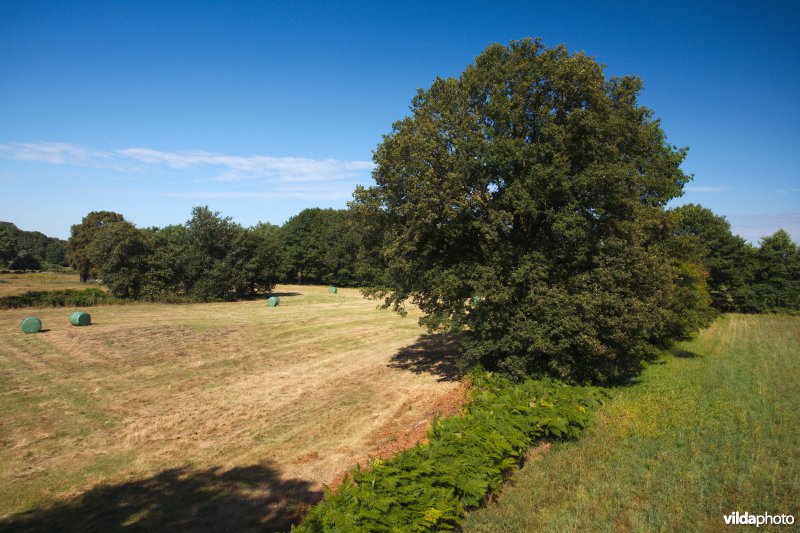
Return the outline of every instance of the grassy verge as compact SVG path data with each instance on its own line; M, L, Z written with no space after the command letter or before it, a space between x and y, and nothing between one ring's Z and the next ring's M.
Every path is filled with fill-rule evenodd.
M724 529L723 515L735 512L790 514L800 521L800 441L798 437L798 414L800 410L800 321L797 317L728 315L722 318L692 342L686 343L659 364L651 366L637 384L612 391L613 398L598 413L598 420L580 441L557 444L539 460L529 462L495 504L467 515L464 531L710 531Z

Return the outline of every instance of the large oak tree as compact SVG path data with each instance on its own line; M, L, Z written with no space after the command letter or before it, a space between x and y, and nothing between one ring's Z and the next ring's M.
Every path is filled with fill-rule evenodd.
M411 115L395 123L374 154L376 187L356 189L353 210L383 229L382 274L371 291L399 310L409 300L421 307L429 328L464 332L464 365L480 364L518 374L545 372L573 380L614 381L637 373L643 361L655 355L654 345L688 335L710 317L701 274L669 257L663 245L670 232L664 205L680 194L689 177L679 168L687 151L670 145L652 112L636 102L643 83L636 77L605 78L603 67L584 53L571 53L564 47L545 48L539 40L527 40L491 45L458 78L436 79L428 90L420 90L412 102Z

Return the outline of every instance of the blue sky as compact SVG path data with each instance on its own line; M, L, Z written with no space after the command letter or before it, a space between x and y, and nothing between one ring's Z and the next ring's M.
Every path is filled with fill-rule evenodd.
M193 205L207 205L247 226L262 221L279 224L306 207L344 207L356 183L369 184L372 153L394 121L404 116L417 87L428 87L436 76L457 76L489 43L538 36L548 45L565 44L571 51L584 50L607 66L607 75L638 74L645 82L641 102L656 111L671 144L690 147L684 170L696 176L678 203L698 202L727 217L736 232L753 241L782 227L800 241L800 6L797 2L656 2L502 2L348 2L19 2L3 0L0 9L0 217L26 229L66 238L70 227L91 210L114 210L141 227L185 222Z

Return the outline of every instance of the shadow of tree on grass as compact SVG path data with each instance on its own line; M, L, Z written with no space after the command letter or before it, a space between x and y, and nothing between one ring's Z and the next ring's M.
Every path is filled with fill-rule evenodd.
M438 376L439 381L455 381L461 378L462 374L456 363L460 352L458 345L458 336L440 333L423 335L415 343L400 350L393 356L389 364L391 368L409 370L417 374L428 373Z
M218 467L201 470L178 468L163 471L151 478L114 485L99 486L74 499L47 508L30 511L0 520L0 531L64 531L68 532L107 531L244 531L250 530L281 531L288 530L292 523L298 523L307 507L321 499L322 491L311 490L311 483L298 479L283 479L275 468L265 465L253 465L224 471Z
M698 354L684 349L674 349L670 351L671 355L678 358L689 359L697 358L702 357Z

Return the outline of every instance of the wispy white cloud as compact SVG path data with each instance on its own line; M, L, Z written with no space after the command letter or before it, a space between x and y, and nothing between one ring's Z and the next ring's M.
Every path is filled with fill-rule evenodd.
M346 180L361 177L375 166L370 161L307 158L299 157L277 157L262 155L241 156L202 151L165 151L142 147L128 148L106 151L65 143L36 142L32 143L14 143L0 144L0 158L60 165L68 165L121 170L133 173L141 173L164 168L177 171L192 169L205 170L208 175L194 181L210 181L233 182L251 180L282 182L316 182Z
M777 192L783 194L797 193L800 192L800 188L793 188L787 189L783 188L781 189L777 189Z
M689 186L684 189L688 192L710 193L711 192L721 192L727 190L727 188L722 186L701 186L697 187Z
M69 165L86 166L105 168L115 156L112 152L97 150L66 143L39 142L27 143L13 143L0 144L0 157L22 161L39 162L57 165L65 164Z
M305 181L327 181L352 178L372 169L374 165L369 161L326 159L317 159L294 157L277 157L257 155L249 156L233 156L219 153L199 151L171 152L142 148L130 148L118 151L118 153L147 165L164 166L175 169L208 166L222 168L222 172L210 178L217 181L239 181L255 179L273 179L286 182Z
M310 200L318 199L323 196L328 200L345 200L350 198L352 191L348 189L337 188L323 189L316 188L312 189L304 189L292 190L282 189L271 191L193 191L169 193L164 193L160 195L166 197L183 198L204 200L211 199L287 199Z

